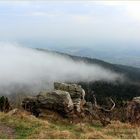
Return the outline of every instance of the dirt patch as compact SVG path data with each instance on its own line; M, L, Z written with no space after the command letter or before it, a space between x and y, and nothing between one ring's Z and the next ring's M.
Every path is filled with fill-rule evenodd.
M6 138L15 138L15 132L14 128L12 128L4 124L0 123L0 138L3 138L1 139Z

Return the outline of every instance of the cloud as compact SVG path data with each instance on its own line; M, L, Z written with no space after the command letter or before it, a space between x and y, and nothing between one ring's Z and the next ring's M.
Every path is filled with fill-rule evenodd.
M31 16L42 16L40 17L44 16L42 17L48 17L52 18L60 15L57 13L51 13L44 11L33 11L35 12L31 12L26 15Z
M74 61L69 58L61 56L57 54L49 53L23 47L15 43L15 44L4 43L0 43L0 93L9 93L14 92L15 89L28 89L32 92L38 91L52 87L54 81L65 82L65 81L70 82L86 81L85 82L104 80L105 81L114 81L121 78L121 76L109 70L97 65L92 65L79 61L81 62Z
M114 44L111 42L126 42L127 45L131 42L139 42L140 32L140 26L139 22L140 16L139 6L139 2L111 1L70 1L66 2L60 1L55 2L45 1L40 1L20 2L13 2L0 2L0 22L1 23L0 30L1 30L0 35L1 40L12 40L18 41L25 40L31 40L45 42L49 42L48 44L52 46L86 46L84 47L90 46L92 47L98 44L102 43L104 47L109 45L107 43ZM115 44L111 46L115 48ZM3 6L1 3L6 3Z
M127 17L124 18L128 19L126 18L130 18L136 21L140 21L140 1L96 1L95 3L94 1L94 5L96 2L96 4L101 5L113 7L120 8L122 8L124 13L121 14L123 14Z
M127 5L125 6L130 5L136 5L140 3L139 1L126 1L128 0L124 1L112 1L108 0L106 1L102 0L100 1L96 1L95 0L94 5L95 3L98 4L110 6L116 6Z
M73 15L71 16L72 20L73 20L77 23L79 24L83 23L87 23L85 24L93 22L95 19L95 17L91 15Z
M137 4L127 5L126 8L125 8L127 13L126 14L131 17L136 21L140 21L140 2Z

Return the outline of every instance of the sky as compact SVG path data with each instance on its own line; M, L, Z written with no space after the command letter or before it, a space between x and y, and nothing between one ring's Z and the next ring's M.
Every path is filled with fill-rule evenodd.
M44 46L65 47L87 47L85 46L92 47L97 45L95 44L101 44L104 46L109 46L110 43L113 50L118 45L112 45L117 43L124 44L120 47L128 48L130 47L129 43L134 45L130 46L139 49L140 39L140 1L78 1L33 1L0 1L0 41L15 42L25 41L36 42L36 41L43 42L47 45Z

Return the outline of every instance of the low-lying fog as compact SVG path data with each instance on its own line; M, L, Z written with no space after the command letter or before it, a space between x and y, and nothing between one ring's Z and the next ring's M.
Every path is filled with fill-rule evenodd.
M63 82L66 81L71 82L84 81L86 82L102 80L107 81L114 81L122 77L118 74L102 67L97 65L93 65L87 64L83 62L76 62L72 60L69 58L55 54L50 53L41 51L34 49L23 47L18 44L4 43L0 43L0 93L4 94L8 94L18 89L18 90L22 89L23 90L26 88L32 92L33 92L45 89L49 89L53 87L53 82L55 81L59 81Z

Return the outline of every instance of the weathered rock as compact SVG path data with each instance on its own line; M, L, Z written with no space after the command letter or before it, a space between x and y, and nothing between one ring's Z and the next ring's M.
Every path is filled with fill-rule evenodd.
M70 96L68 92L59 90L56 90L52 92L42 93L37 96L37 99L40 104L41 107L44 108L55 110L65 114L71 112L73 109L73 103Z
M55 82L54 85L54 89L59 90L68 91L69 89L69 88L68 84L64 83Z
M38 117L41 112L39 106L40 108L40 105L37 99L37 97L28 97L24 98L24 100L22 102L22 106L25 110L30 112L37 117Z
M134 123L140 124L140 97L134 97L133 100L128 103L126 111L127 111L126 114L127 118L129 122Z
M73 103L70 96L68 92L64 91L57 90L50 92L43 92L38 95L35 97L33 97L27 98L23 100L22 105L26 110L31 112L36 116L38 116L41 112L42 109L49 109L53 111L56 111L62 114L63 115L68 115L73 109Z
M71 84L61 83L55 82L54 85L54 89L59 90L61 90L69 92L70 95L72 99L74 106L74 107L77 112L81 112L81 102L82 104L83 105L84 105L85 99L85 93L84 89L82 89L80 85L75 84Z
M74 84L58 83L54 83L54 91L50 92L42 92L37 95L38 96L32 97L28 97L23 100L22 104L23 108L27 110L28 111L32 112L35 116L37 116L41 113L43 109L48 109L54 111L56 111L62 114L62 115L69 116L74 113L78 113L82 112L83 108L82 108L86 101L85 102L84 96L85 98L85 93L84 89L81 88L81 86Z

